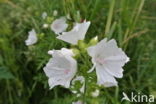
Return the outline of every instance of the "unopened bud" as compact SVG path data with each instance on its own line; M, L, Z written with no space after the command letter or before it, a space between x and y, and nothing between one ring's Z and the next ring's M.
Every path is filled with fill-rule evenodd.
M98 36L97 36L93 38L92 38L89 43L89 45L93 45L97 44L98 40Z

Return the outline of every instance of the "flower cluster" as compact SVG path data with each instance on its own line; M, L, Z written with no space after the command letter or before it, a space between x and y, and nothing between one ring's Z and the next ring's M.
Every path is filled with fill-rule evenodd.
M93 44L87 45L83 47L86 52L90 56L92 64L93 64L92 68L88 69L85 73L89 75L94 71L95 68L97 79L97 85L100 86L108 87L117 86L118 84L116 78L122 78L123 76L123 67L129 60L129 59L122 49L118 47L116 42L114 39L108 40L106 38L102 40L97 43L98 40L97 37L92 39L93 41L97 41ZM75 57L77 56L76 52L72 49L63 48L59 50L52 49L54 50L48 50L48 54L52 56L49 60L45 67L43 69L45 73L48 78L48 82L51 89L56 86L60 85L66 88L74 89L74 85L78 80L82 86L80 87L79 91L77 90L72 90L73 93L78 93L78 92L83 93L85 92L85 86L86 76L81 75L77 75L77 74L79 70L78 63ZM73 24L73 28L69 31L67 31L69 24L67 24L67 19L66 17L62 17L53 21L50 27L55 34L57 35L56 38L72 45L73 46L79 46L79 42L84 40L87 32L91 23L92 22L88 21L84 20L83 22L79 23L75 23ZM25 41L26 45L31 45L37 42L37 38L35 30L33 29L29 34L28 39ZM99 95L99 91L97 88L95 91L90 94L94 97L96 97ZM46 18L47 14L43 12L42 19ZM81 95L77 94L77 97ZM57 14L55 10L55 15ZM81 54L81 51L78 52ZM79 101L78 104L80 103Z

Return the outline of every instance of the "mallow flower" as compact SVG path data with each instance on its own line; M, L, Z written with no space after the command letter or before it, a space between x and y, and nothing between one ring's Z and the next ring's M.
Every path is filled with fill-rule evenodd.
M56 86L59 85L66 87L64 88L68 88L70 87L70 83L73 78L75 75L77 71L77 64L76 60L72 57L73 55L74 54L70 52L72 51L65 48L60 49L62 50L54 50L50 52L53 57L52 58L51 57L49 61L44 68L44 71L47 77L49 78L48 81L50 88L51 89Z
M38 39L36 35L36 33L34 29L33 28L30 32L29 30L29 34L27 40L25 40L25 43L27 46L32 45L36 43Z
M123 68L122 68L129 60L129 59L125 53L123 52L121 48L118 48L116 41L114 39L107 41L107 39L102 39L97 45L89 47L87 50L89 55L93 58L92 59L93 66L91 70L88 71L91 72L92 72L95 67L96 69L97 79L97 83L98 85L102 85L106 87L117 86L117 82L115 78L122 78L123 76Z
M68 32L63 32L61 35L57 36L57 38L64 41L72 44L75 45L77 44L78 40L83 40L85 37L85 35L90 25L90 21L86 22L85 20L83 23L76 23L72 30Z
M66 18L65 17L61 17L61 18L54 20L52 24L51 23L51 28L55 33L55 34L59 35L61 33L65 31L68 26L68 24L66 22Z

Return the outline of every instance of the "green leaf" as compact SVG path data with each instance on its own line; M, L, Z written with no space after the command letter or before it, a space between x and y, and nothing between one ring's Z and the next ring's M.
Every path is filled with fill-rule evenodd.
M5 67L0 67L0 79L13 79L14 77L12 73Z

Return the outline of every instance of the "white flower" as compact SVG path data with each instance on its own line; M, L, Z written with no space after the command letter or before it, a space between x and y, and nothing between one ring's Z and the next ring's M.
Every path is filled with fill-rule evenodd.
M67 50L69 50L64 48L60 50L53 50L53 53L51 53L53 57L54 58L51 58L44 68L44 71L46 75L49 79L48 81L50 88L52 88L58 85L61 85L67 88L71 87L70 86L70 83L71 81L75 75L77 70L77 63L75 59L73 58L72 57L73 54L69 53L67 53Z
M98 97L100 92L100 91L96 89L95 91L91 93L92 97Z
M80 81L80 82L82 85L81 89L80 87L80 92L83 93L84 93L85 87L85 80L83 76L77 76L77 77L73 79L72 84L75 84L76 81ZM74 92L73 91L73 93L74 93Z
M53 55L54 53L54 52L58 54L60 54L66 56L66 55L70 56L74 56L74 54L72 50L71 49L63 48L60 50L49 50L48 53L49 55Z
M42 13L42 17L44 20L47 16L47 13L45 12Z
M58 11L56 10L53 11L53 16L57 16L58 15Z
M71 103L73 104L85 104L83 102L79 100L80 101L74 102Z
M75 45L77 44L78 40L83 40L85 37L85 35L90 25L90 22L83 21L85 22L81 23L76 23L76 24L71 31L67 32L63 32L61 36L60 34L57 38L64 41L72 44Z
M25 43L27 46L32 45L36 43L38 39L37 38L36 33L34 29L30 30L32 31L29 31L28 39L24 41L26 42Z
M55 33L56 34L58 35L59 34L66 30L66 29L68 26L68 24L66 24L66 18L65 17L61 17L61 18L54 20L52 24L51 23L51 28Z
M115 78L114 77L118 78L122 78L123 76L123 71L122 67L125 66L123 65L129 61L129 59L125 53L123 52L121 48L118 48L116 41L113 39L107 42L107 39L103 39L103 40L99 42L96 46L92 46L87 49L88 50L88 54L92 57L92 61L94 65L90 71L89 72L93 71L94 68L96 68L97 79L97 83L100 85L104 85L106 87L117 86L117 82Z

